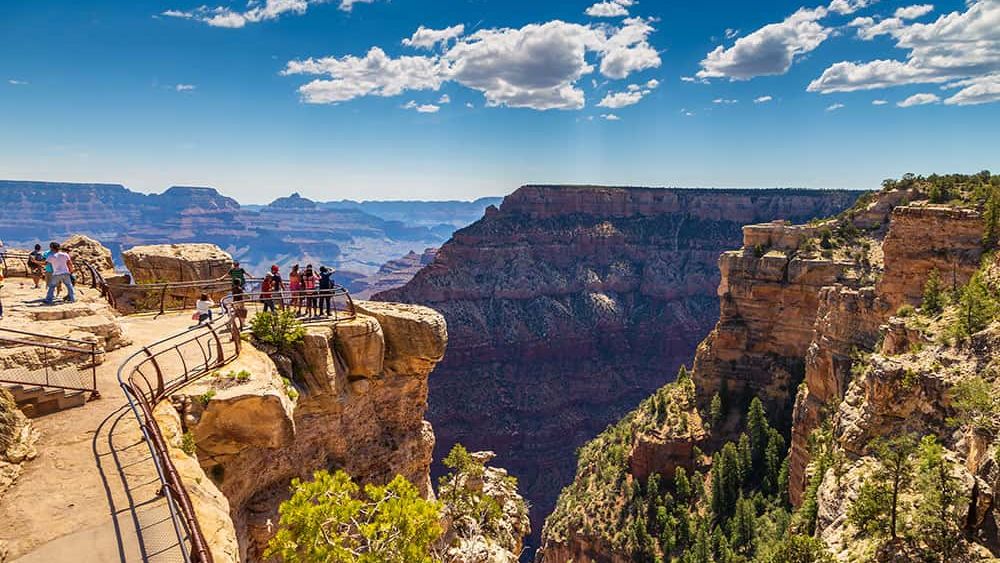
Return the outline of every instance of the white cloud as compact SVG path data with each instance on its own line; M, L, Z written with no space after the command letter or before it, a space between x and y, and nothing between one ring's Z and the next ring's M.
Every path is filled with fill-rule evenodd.
M974 105L987 103L1000 102L1000 73L956 82L949 85L949 88L961 88L961 90L944 101L948 105Z
M174 89L178 92L191 92L196 89L196 85L190 84L175 84Z
M684 108L683 107L680 111L681 116L690 117L695 115L696 114Z
M844 15L851 14L872 4L879 0L832 0L828 7L828 11Z
M644 85L634 84L629 84L624 92L610 92L596 105L603 107L614 109L630 106L636 104L640 101L654 89L659 86L659 81L653 79L648 81Z
M898 102L896 105L902 108L937 103L941 100L937 95L926 93L919 93L911 96L902 101Z
M620 117L612 113L608 114L602 114L601 117L606 120L609 121L620 121L621 119Z
M722 105L729 105L738 103L738 100L734 99L717 98L713 100L712 99L712 103Z
M874 24L874 20L857 22L860 36L868 38L883 34L889 35L895 40L897 48L907 51L905 60L883 59L861 62L844 61L833 64L807 86L809 91L824 93L886 88L900 85L917 84L951 83L948 87L976 88L964 94L960 92L953 96L962 96L949 103L958 105L967 95L983 104L995 100L989 95L990 83L995 84L996 79L991 77L1000 73L1000 0L970 0L964 13L956 11L941 16L931 23L904 23L901 18L891 18ZM907 17L923 12L927 8L910 6L896 13Z
M27 81L15 79L8 79L8 84L15 86L25 86L29 84L29 82Z
M759 76L785 74L797 58L815 49L830 36L831 30L818 22L829 13L826 8L820 7L812 9L801 8L782 22L770 24L736 40L733 46L727 49L720 44L700 62L701 67L696 76L703 79L724 77L733 80L745 80Z
M935 7L931 4L921 4L919 5L914 5L898 8L894 13L894 17L901 19L914 19L919 18L933 11Z
M465 106L470 109L474 109L475 107L475 105L470 102L466 102Z
M754 99L754 103L757 104L765 103L773 101L773 97L769 95L763 95L765 96L761 96Z
M443 82L448 65L434 57L414 56L392 59L381 49L374 46L364 57L346 56L341 58L329 57L288 62L282 75L327 75L327 79L316 79L298 88L304 102L311 103L337 103L368 95L381 96L394 96L409 90L438 90Z
M443 94L439 99L437 103L440 104L448 104L452 101L451 100L450 96L447 94Z
M728 39L732 39L739 35L740 30L739 29L727 28L724 33L725 38Z
M654 89L658 87L660 83L658 80L654 79L650 79L645 85L647 89Z
M871 102L871 103L876 106L880 106L887 105L889 102L887 100L881 99L876 99Z
M834 103L827 107L825 111L830 112L838 110L845 107L845 105L841 103Z
M329 0L258 0L249 0L246 11L236 11L224 6L211 7L204 5L188 11L169 9L160 14L164 16L195 20L214 27L231 28L241 28L250 23L257 23L276 19L286 14L304 15L311 5L326 3ZM351 11L354 4L362 3L367 4L376 0L340 0L339 8L344 11Z
M409 38L403 40L402 44L408 46L426 49L433 49L439 44L443 47L447 45L450 41L460 37L464 34L465 28L464 23L439 30L429 29L421 25L414 34Z
M401 106L405 109L412 109L420 113L436 113L440 110L439 106L432 104L419 104L412 100Z
M620 2L610 0L595 3L586 9L585 14L592 17L619 17L628 16L629 13L625 6Z
M337 103L363 96L393 96L408 90L438 90L444 82L454 82L483 93L487 106L525 107L539 110L558 109L579 109L585 106L584 91L577 85L580 79L595 72L595 63L587 59L596 57L602 74L620 80L635 72L661 65L659 55L647 41L653 31L652 20L630 17L619 25L582 25L557 20L541 24L530 24L520 28L481 29L469 35L461 35L465 28L435 31L424 28L407 41L409 45L431 47L441 44L441 51L423 56L391 57L378 47L373 47L364 57L350 56L290 61L282 73L286 75L320 75L317 79L298 88L304 101L312 103Z

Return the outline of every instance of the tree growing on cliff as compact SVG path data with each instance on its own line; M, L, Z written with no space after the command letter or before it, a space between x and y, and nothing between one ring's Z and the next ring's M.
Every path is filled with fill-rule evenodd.
M423 499L416 488L400 475L385 486L367 485L361 488L343 470L331 475L328 471L316 471L312 481L292 480L292 498L281 503L279 529L264 554L265 558L275 558L288 563L432 563L431 547L441 534L439 504Z
M287 350L302 340L305 334L305 329L302 323L298 320L293 311L287 310L272 312L262 312L255 315L250 323L251 333L260 341L283 350Z
M980 271L975 273L969 281L962 289L958 298L958 309L953 330L957 338L966 338L984 329L997 315L997 303L986 282L983 273Z
M848 510L848 519L857 529L879 538L888 536L895 541L901 528L901 495L907 485L913 469L911 457L916 447L913 437L907 434L892 438L878 440L872 445L877 462L874 471L863 481L857 497Z
M919 494L919 501L916 508L915 525L920 537L927 546L928 554L939 554L941 563L949 562L959 542L959 517L956 511L959 499L961 495L957 479L953 472L951 463L944 457L944 448L933 435L927 435L921 441L918 448L918 454L916 488Z
M924 314L932 316L936 316L942 312L945 304L943 288L939 272L935 267L930 272L924 287L921 309Z

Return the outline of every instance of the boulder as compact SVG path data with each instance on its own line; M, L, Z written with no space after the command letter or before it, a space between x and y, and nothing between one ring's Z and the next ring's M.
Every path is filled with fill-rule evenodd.
M385 340L381 325L374 317L360 315L353 320L340 323L334 327L334 345L338 355L343 359L347 366L349 377L357 377L370 378L382 372L384 364Z
M140 283L197 281L219 279L226 275L233 265L233 260L230 255L214 244L171 244L163 245L137 246L123 252L123 259L135 282Z
M427 374L443 359L447 342L447 329L444 317L432 309L422 306L393 303L362 301L356 301L355 306L357 313L375 318L380 326L384 335L385 349L385 373L390 374Z
M69 253L74 260L86 262L95 267L99 273L106 277L114 275L115 269L111 251L99 242L87 236L77 234L71 236L61 243L62 249Z

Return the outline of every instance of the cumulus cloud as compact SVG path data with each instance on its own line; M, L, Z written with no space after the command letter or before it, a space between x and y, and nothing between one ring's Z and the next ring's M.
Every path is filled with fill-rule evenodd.
M845 107L845 105L841 103L834 103L827 107L825 111L830 112L836 111L840 109Z
M404 110L405 109L409 109L414 110L420 113L437 113L440 109L439 105L429 104L419 104L415 101L411 100L402 106Z
M174 89L178 92L191 92L195 90L196 86L192 84L175 84Z
M606 120L609 121L620 121L621 119L620 117L612 113L608 113L610 114L602 114L601 117Z
M946 87L964 88L945 102L955 105L974 100L981 104L996 101L989 93L996 87L996 77L1000 71L1000 0L973 0L967 4L965 11L957 11L942 15L930 23L906 23L902 19L929 14L926 5L912 6L897 10L894 17L880 21L856 21L860 37L868 38L883 34L891 36L899 49L907 51L905 59L881 59L864 62L843 61L833 64L808 85L808 91L824 93L886 88L901 85L947 83Z
M439 44L443 46L447 45L450 41L456 39L464 34L465 28L463 23L440 30L429 29L421 25L411 37L403 40L402 44L408 46L426 49L433 49Z
M303 15L308 10L309 6L326 2L328 0L262 0L249 0L246 10L239 11L223 6L212 7L204 5L191 10L166 10L160 14L164 16L195 20L215 27L230 28L241 28L250 23L257 23L276 19L286 14ZM354 5L371 3L376 0L340 0L339 8L344 11L351 11Z
M878 1L876 0L832 0L828 7L828 11L843 15L851 14Z
M902 28L905 24L905 20L920 18L934 10L933 5L924 4L898 8L892 17L879 20L873 17L857 17L847 25L857 28L858 37L865 40L871 40L878 36L890 34L894 31Z
M8 79L8 84L15 86L25 86L29 84L29 82L27 81L15 79Z
M432 48L439 44L442 51L424 56L391 57L375 46L363 57L349 56L289 61L283 75L317 75L321 77L298 88L303 100L310 103L337 103L363 96L393 96L408 90L438 90L444 82L454 82L483 93L487 106L525 107L539 110L558 109L579 109L585 106L584 91L577 85L580 79L595 72L596 56L602 75L620 80L636 72L661 65L659 56L647 40L653 31L652 20L629 17L619 26L574 24L558 20L516 28L483 29L463 36L464 28L434 31L423 28L407 40L409 45ZM646 90L652 89L657 80L646 83Z
M640 101L654 89L659 86L659 81L654 79L648 81L644 85L634 84L629 84L624 92L610 92L596 105L603 107L614 109L630 106L636 104Z
M346 56L341 58L331 57L298 61L290 61L282 72L283 75L325 75L329 78L312 80L298 89L304 102L318 104L339 103L363 96L396 96L408 90L438 90L443 82L447 69L446 63L434 57L408 56L392 59L380 48L374 46L364 57Z
M941 100L937 95L926 93L917 93L897 103L897 106L904 108L909 107L937 103Z
M919 5L914 5L898 8L894 13L894 17L902 19L916 19L928 14L934 10L934 6L931 4L921 4Z
M765 96L761 96L754 99L754 103L757 104L765 103L770 102L773 100L772 96L768 95L763 95Z
M973 105L996 102L1000 101L1000 73L955 82L949 85L950 88L962 88L956 93L943 102L948 105Z
M881 99L876 99L872 101L872 105L879 106L887 105L889 103L887 100Z
M812 9L802 8L781 22L770 24L736 40L730 48L719 45L700 62L701 69L695 74L699 78L728 78L732 80L745 80L759 76L785 74L797 58L815 49L830 36L831 30L818 22L829 13L823 6Z
M586 9L585 14L592 17L621 17L629 15L627 8L620 2L610 0L595 3Z

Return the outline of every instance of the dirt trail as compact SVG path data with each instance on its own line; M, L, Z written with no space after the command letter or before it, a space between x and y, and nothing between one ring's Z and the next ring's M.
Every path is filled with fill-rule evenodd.
M182 560L165 500L157 495L159 483L149 452L117 381L116 372L122 361L144 345L180 331L191 323L189 312L155 317L150 316L119 318L133 344L108 354L105 363L98 368L98 387L103 397L80 407L34 419L35 427L41 432L36 459L25 464L24 473L0 501L0 542L7 542L8 560L26 563L144 561L165 562ZM1 326L47 333L43 322L26 327L13 324L19 308L38 306L23 302L36 293L28 287L11 287L10 280L3 294L5 307L11 312ZM84 290L84 299L94 299L94 290Z

